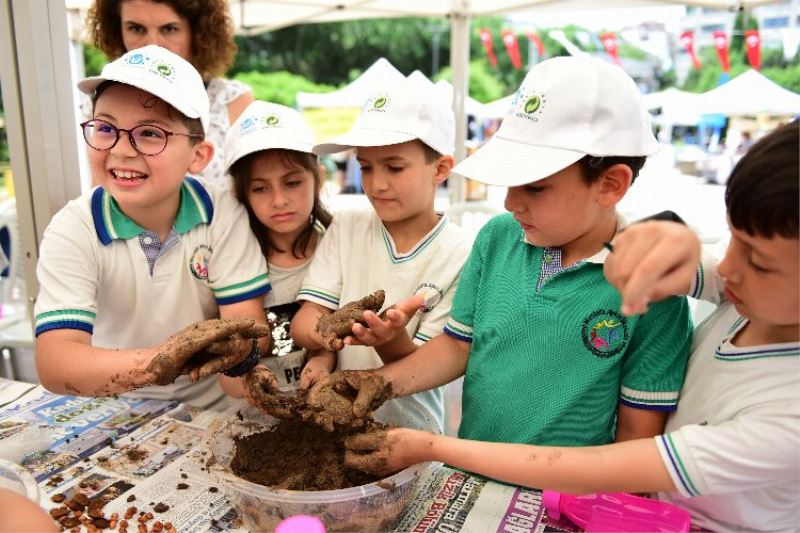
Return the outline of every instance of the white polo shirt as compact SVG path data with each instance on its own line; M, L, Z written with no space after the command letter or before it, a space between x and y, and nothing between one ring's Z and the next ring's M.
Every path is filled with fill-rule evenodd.
M55 329L78 329L91 333L93 346L122 349L155 346L190 323L220 316L217 308L265 295L270 289L265 260L250 229L245 209L224 189L187 176L182 186L180 208L173 226L179 240L154 262L152 272L142 247L149 237L140 238L144 230L123 213L111 195L99 187L70 202L54 216L46 231L41 245L37 273L40 289L35 308L36 335ZM183 376L173 385L141 389L132 393L138 396L175 399L204 407L220 399L223 394L213 377L193 385Z
M735 345L735 336L747 323L731 303L724 302L696 329L679 407L668 419L664 435L655 438L663 461L679 492L660 493L658 497L684 507L691 512L694 524L704 530L723 531L795 531L800 523L798 492L800 485L800 342L741 347ZM711 262L705 257L690 293L708 300L719 301L723 285Z
M461 270L470 252L471 240L468 233L452 223L443 214L435 227L408 252L398 253L392 238L375 212L371 209L337 213L334 221L327 231L315 254L298 297L334 310L351 301L359 299L379 289L385 290L386 296L384 307L407 299L422 291L430 305L423 313L416 313L407 326L408 334L418 346L442 332L449 315ZM347 346L338 355L338 368L342 370L378 368L383 362L372 347ZM428 407L441 423L443 419L443 390L439 388L414 395Z

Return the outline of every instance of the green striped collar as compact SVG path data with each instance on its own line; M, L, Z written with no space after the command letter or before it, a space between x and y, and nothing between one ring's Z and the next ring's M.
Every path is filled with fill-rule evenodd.
M96 232L100 241L105 245L109 245L113 240L126 240L137 236L146 230L123 213L113 196L106 191L102 187L98 187L92 195L91 204L92 214ZM200 224L210 224L213 218L213 206L209 193L201 183L194 178L187 176L181 186L179 210L173 225L177 233L185 233Z

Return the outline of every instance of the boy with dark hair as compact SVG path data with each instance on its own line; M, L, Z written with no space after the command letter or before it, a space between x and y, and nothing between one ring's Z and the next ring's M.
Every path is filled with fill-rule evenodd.
M800 478L800 421L800 264L798 162L798 123L794 121L756 143L731 173L725 195L732 238L723 261L716 265L707 258L700 260L700 241L687 227L673 222L647 222L631 226L614 240L614 251L604 264L608 279L622 292L627 313L645 312L647 303L675 293L692 294L721 304L696 330L679 409L669 416L664 436L589 448L546 447L467 441L405 429L353 438L349 443L348 464L371 472L396 471L416 462L439 461L510 483L574 493L626 491L654 493L691 511L693 524L703 531L790 531L800 525L800 506L796 505Z
M40 291L35 305L36 365L42 384L53 392L93 396L107 396L133 391L142 396L179 400L206 408L225 398L216 380L197 380L222 369L238 375L258 360L258 336L265 350L270 344L261 302L270 288L264 258L248 226L245 210L224 190L186 175L202 171L213 155L213 145L203 138L209 123L209 102L201 77L191 64L166 49L153 45L129 52L104 67L100 76L82 80L78 85L83 92L94 95L93 118L80 125L89 150L89 163L97 188L66 205L53 219L44 234L37 269Z
M690 343L691 327L686 298L672 298L659 304L649 315L624 317L619 311L620 294L604 280L602 268L608 254L603 245L626 225L616 210L646 158L658 148L637 86L619 67L590 58L556 58L540 63L529 72L499 130L481 149L458 165L453 171L488 184L508 186L505 207L511 213L495 217L480 230L464 270L445 332L400 361L375 371L392 385L393 394L400 396L444 384L464 374L460 438L534 444L582 445L599 444L661 434L667 412L676 408ZM355 406L354 415L363 414L363 396Z

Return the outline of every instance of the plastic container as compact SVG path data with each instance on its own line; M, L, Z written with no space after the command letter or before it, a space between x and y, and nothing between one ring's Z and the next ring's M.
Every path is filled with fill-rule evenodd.
M578 495L565 494L553 491L543 491L542 502L550 518L559 519L562 513L572 522L587 532L689 532L691 523L690 514L685 510L670 503L623 493L613 493Z
M21 495L25 496L35 502L39 503L39 488L33 477L22 467L10 461L0 459L0 487L9 489Z
M243 436L263 431L275 424L278 420L264 414L250 405L230 408L211 431L207 442L212 458L207 469L225 488L228 498L238 511L245 529L252 531L274 531L281 521L294 515L310 515L318 517L323 523L327 531L386 531L390 528L412 496L418 480L425 469L431 467L430 462L414 465L394 475L374 483L344 489L325 491L298 491L274 489L250 482L236 476L229 468L235 451L234 436ZM402 398L387 402L373 414L376 420L400 426L441 433L439 424L424 406L412 398ZM242 414L243 421L236 415L239 410ZM287 448L287 458L291 458L291 451Z

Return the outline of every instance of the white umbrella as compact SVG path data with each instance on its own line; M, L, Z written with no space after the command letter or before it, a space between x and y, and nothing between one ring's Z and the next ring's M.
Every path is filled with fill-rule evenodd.
M783 88L756 71L751 69L723 84L698 96L695 102L696 109L704 114L719 113L730 115L755 115L759 114L786 115L794 116L800 114L800 95Z

